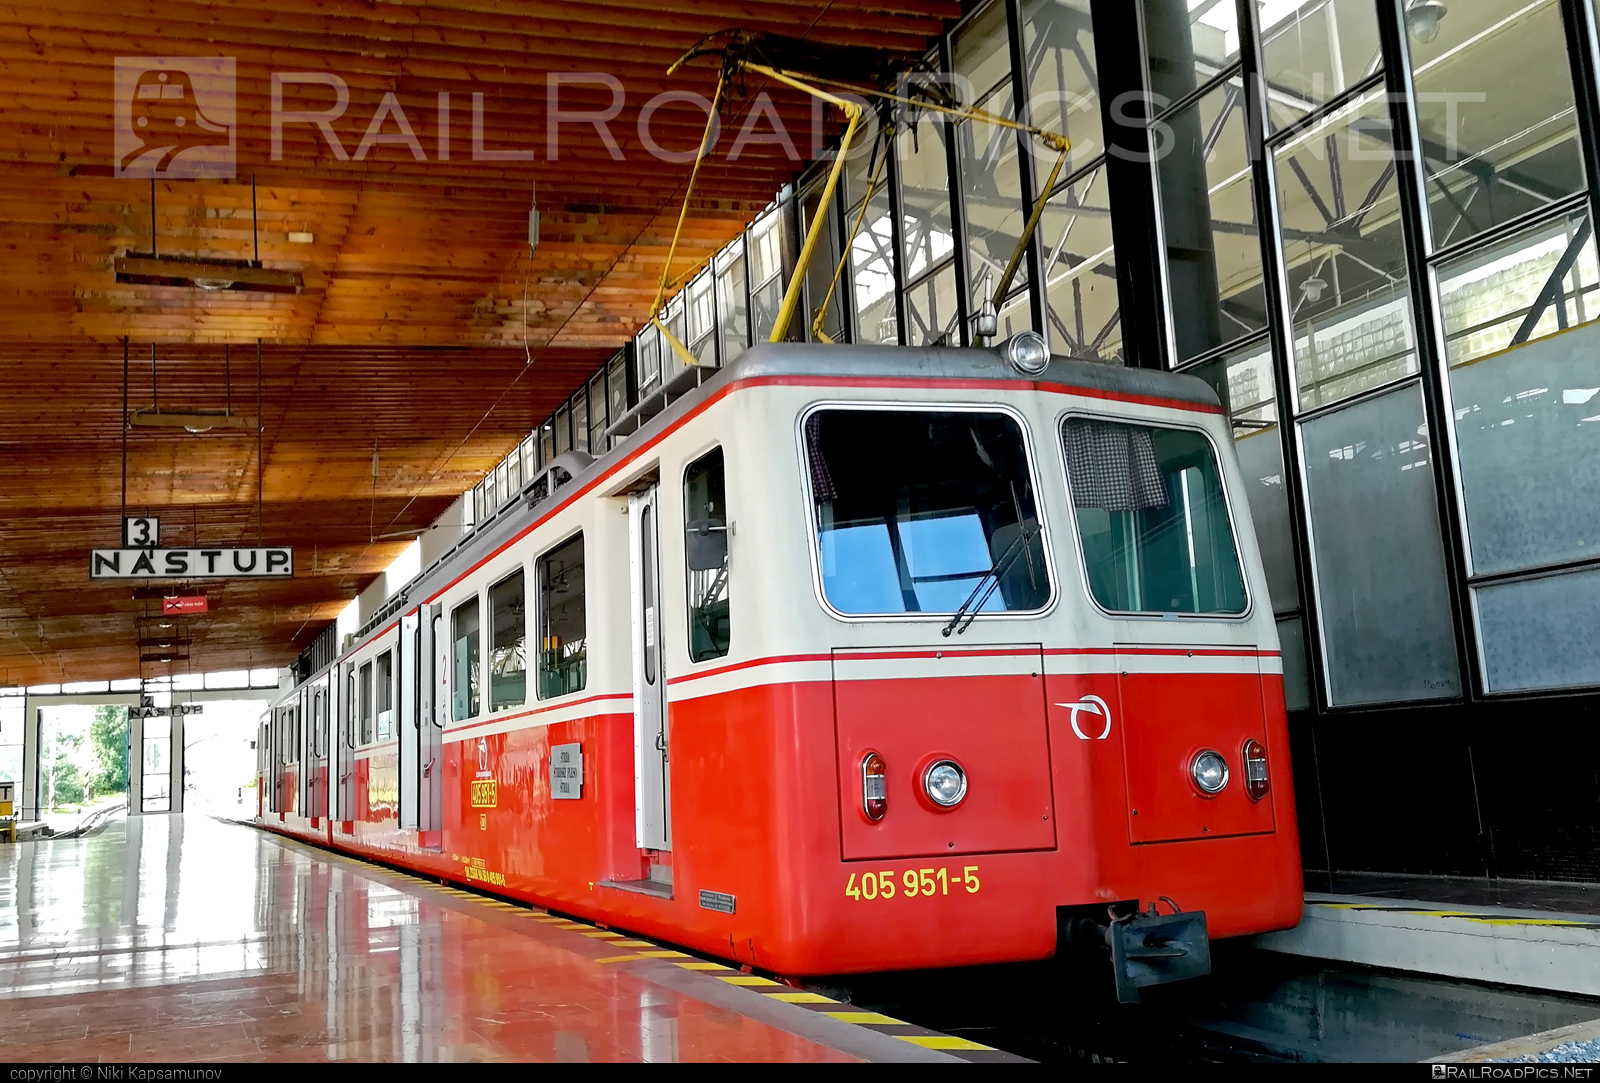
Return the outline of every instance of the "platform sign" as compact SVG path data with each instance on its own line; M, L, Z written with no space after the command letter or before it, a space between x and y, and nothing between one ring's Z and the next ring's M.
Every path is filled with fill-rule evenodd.
M293 551L291 547L269 547L185 549L93 549L90 556L90 577L94 579L293 578Z
M583 762L580 742L551 746L550 777L551 796L556 799L580 799L583 780Z
M181 615L208 612L208 599L206 595L188 595L186 596L165 596L162 600L162 614L167 615Z
M124 521L123 543L124 547L145 549L154 548L159 545L159 519L154 517L126 517Z
M176 716L198 715L203 713L203 703L180 703L165 707L149 704L128 708L128 714L130 718L152 718Z

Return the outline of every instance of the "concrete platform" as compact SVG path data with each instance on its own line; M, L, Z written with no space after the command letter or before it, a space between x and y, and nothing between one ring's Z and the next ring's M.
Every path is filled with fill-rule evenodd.
M295 1060L374 1061L1017 1061L972 1041L926 1030L614 931L410 877L237 825L192 815L138 817L84 838L0 846L0 1040L11 1062Z
M1304 917L1296 929L1254 938L1260 948L1296 955L1529 988L1600 997L1600 916L1520 907L1460 905L1442 906L1436 902L1308 892Z

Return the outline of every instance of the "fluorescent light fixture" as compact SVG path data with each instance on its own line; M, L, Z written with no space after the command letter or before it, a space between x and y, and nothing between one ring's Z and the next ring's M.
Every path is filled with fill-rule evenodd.
M128 253L114 260L115 279L118 283L193 288L209 291L237 291L299 294L304 286L299 272L265 268L252 261Z

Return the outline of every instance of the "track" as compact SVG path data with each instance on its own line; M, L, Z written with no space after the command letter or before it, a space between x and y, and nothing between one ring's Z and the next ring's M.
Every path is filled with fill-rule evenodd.
M1121 1007L1113 1002L1109 972L1072 972L1064 964L1046 963L847 978L822 987L863 1007L1044 1062L1229 1063L1252 1062L1413 1062L1600 1017L1600 1001L1301 959L1239 945L1214 945L1214 974L1207 978L1146 991L1143 1005Z

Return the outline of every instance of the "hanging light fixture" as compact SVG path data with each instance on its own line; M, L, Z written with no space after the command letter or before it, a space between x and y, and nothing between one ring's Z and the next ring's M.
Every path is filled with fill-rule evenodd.
M1408 31L1415 40L1422 44L1432 43L1438 36L1439 24L1448 12L1447 5L1440 0L1411 0L1405 11L1405 19Z
M115 281L119 283L190 288L209 292L236 291L300 294L304 285L299 271L272 269L262 267L259 255L259 231L256 210L255 180L252 174L251 182L254 258L250 260L164 255L157 251L155 188L155 178L151 178L150 252L146 253L129 252L114 258Z

